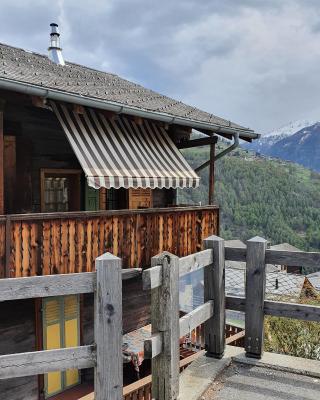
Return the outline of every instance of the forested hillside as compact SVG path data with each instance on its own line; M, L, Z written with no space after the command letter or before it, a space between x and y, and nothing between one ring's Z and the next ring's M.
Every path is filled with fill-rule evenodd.
M288 242L304 250L320 250L320 174L311 171L295 164L255 156L249 151L239 149L216 162L215 200L221 207L221 236L226 239L237 238L245 240L256 235L265 237L273 244ZM208 168L201 173L202 182L200 187L195 190L179 190L179 203L199 203L206 204L208 200ZM198 166L209 158L208 149L203 147L183 150L190 164L194 167ZM220 144L217 153L224 145Z

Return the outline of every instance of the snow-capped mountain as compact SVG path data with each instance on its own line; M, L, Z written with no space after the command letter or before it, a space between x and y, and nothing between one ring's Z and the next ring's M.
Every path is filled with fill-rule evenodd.
M303 119L304 120L299 120L291 122L290 123L279 128L271 131L263 136L264 137L279 137L284 138L282 137L290 136L296 133L304 128L311 126L317 123L319 121L315 120L311 120Z
M298 163L310 169L320 172L320 121L310 126L304 128L292 135L286 137L272 145L268 151L269 155Z
M306 167L320 172L320 122L308 120L300 120L291 123L278 129L272 131L251 143L242 145L245 148L266 155L296 162L301 164Z
M261 136L258 140L255 140L251 143L246 143L242 146L245 148L262 154L268 155L272 155L270 152L272 147L277 143L284 139L289 137L293 135L302 130L314 125L319 121L313 120L298 120L290 123Z

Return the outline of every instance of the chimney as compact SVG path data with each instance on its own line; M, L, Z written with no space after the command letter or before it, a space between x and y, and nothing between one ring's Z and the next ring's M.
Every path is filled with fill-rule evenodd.
M50 26L51 26L50 41L50 45L48 49L48 55L50 60L55 63L64 66L65 64L62 53L62 49L60 46L60 36L58 26L59 25L55 23L51 23Z

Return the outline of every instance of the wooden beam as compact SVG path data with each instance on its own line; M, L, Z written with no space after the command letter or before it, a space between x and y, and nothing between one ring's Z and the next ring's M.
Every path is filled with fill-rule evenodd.
M34 107L41 108L48 108L46 104L46 98L38 96L31 96L31 102Z
M320 322L320 306L314 306L305 304L285 303L273 301L264 301L264 311L266 315L270 315L280 317L284 317L297 319L301 320L310 321Z
M81 114L81 115L85 113L85 109L84 106L77 104L73 104L73 112L77 114Z
M16 300L20 299L44 297L90 293L94 292L96 284L96 272L87 272L83 273L63 274L54 275L50 275L16 278L11 278L3 280L0 280L0 301ZM140 268L134 268L130 269L122 269L121 272L122 280L130 279L138 276L142 273Z
M282 302L265 300L263 310L264 308L264 314L266 315L291 318L302 320L320 322L320 306L315 306L306 304L292 303L286 303ZM226 296L226 309L245 312L246 300L247 299L238 297L230 296Z
M80 347L68 348L22 353L13 354L0 356L0 379L4 379L36 375L60 370L92 368L95 364L95 359L94 346L82 346Z
M148 269L144 270L142 274L143 286L143 290L147 290L154 289L162 285L162 266L160 265L155 265L155 266Z
M16 278L11 278L3 280L0 280L0 301L16 300L20 299L44 297L57 296L76 294L90 293L94 291L96 278L96 273L92 272L87 272L85 273L63 274Z
M246 273L246 296L245 319L245 327L246 331L245 344L246 356L254 358L261 358L263 353L264 333L264 307L266 278L266 267L265 254L267 243L265 239L259 237L255 237L247 241L247 255L246 260L247 264Z
M270 249L266 249L266 262L269 264L277 264L291 266L296 266L313 267L316 265L320 265L320 252L311 252L289 251L276 250Z
M209 195L208 204L211 205L213 204L214 200L214 187L215 161L215 144L211 144L210 147L210 155L209 174Z
M4 108L5 102L4 100L0 99L0 215L4 214Z
M211 249L207 249L184 257L183 257L179 259L179 276L182 276L193 271L203 268L213 263L213 250Z
M245 312L246 299L241 297L231 296L226 296L226 308L227 310L231 310Z
M127 209L119 210L93 211L84 211L45 213L40 213L18 214L11 215L11 221L33 221L40 220L40 221L56 219L89 218L99 217L120 216L128 215L129 216L139 214L143 215L148 214L160 214L158 213L167 214L177 214L181 212L196 211L198 212L203 211L208 211L219 210L219 207L215 205L209 206L196 206L156 208L146 209L131 210ZM5 221L5 217L0 216L0 220L3 218Z
M162 265L162 285L156 288L151 291L151 318L152 334L161 334L163 342L163 351L158 355L152 359L152 397L158 400L177 400L179 393L179 269L179 258L169 253L165 252L160 255L153 257L151 261L152 266Z
M12 238L11 231L11 221L10 216L6 216L5 233L5 276L6 278L10 278L11 274L10 267L11 247L11 242Z
M208 301L191 312L179 319L179 337L182 337L189 333L209 319L214 315L214 301ZM163 348L163 344L162 333L158 333L153 334L149 339L144 340L144 358L149 359L153 358L157 356L161 353Z
M182 337L189 333L194 329L202 324L209 319L214 316L214 300L209 300L202 305L198 307L194 310L179 319L180 337Z
M180 149L196 147L208 145L212 145L216 144L217 140L217 137L215 136L211 137L208 137L191 140L187 140L179 142L176 146Z
M267 264L276 264L281 265L296 266L313 267L316 265L320 264L320 252L314 252L292 251L282 250L266 249L266 254L265 256ZM225 252L226 260L235 261L240 261L245 262L246 260L247 248L239 248L229 247L226 244L225 248Z
M214 300L214 313L212 317L205 322L205 343L208 356L220 359L222 358L225 350L225 321L226 317L225 308L225 268L224 245L224 240L221 238L216 236L212 236L204 240L203 244L206 249L211 249L214 255L212 264L205 268L204 273L204 301Z
M95 303L95 318L94 328L96 351L97 356L94 376L95 400L122 400L123 374L122 347L122 290L121 267L121 259L108 253L96 258L96 271L97 276L96 280Z
M213 253L212 249L208 249L180 258L179 259L179 275L180 277L186 274L197 270L205 267L209 265L213 262ZM162 266L158 265L145 270L144 270L142 274L143 284L143 290L149 290L161 286L162 282Z

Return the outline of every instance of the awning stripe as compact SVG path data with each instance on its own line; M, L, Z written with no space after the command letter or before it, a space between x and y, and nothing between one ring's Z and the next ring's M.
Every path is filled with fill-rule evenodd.
M65 104L51 101L52 108L58 119L87 177L89 185L95 188L105 187L110 188L158 188L197 187L200 179L190 167L169 136L165 129L151 122L144 120L142 124L137 124L132 120L123 116L119 116L109 120L101 111L88 108L84 108L83 113L77 113Z

